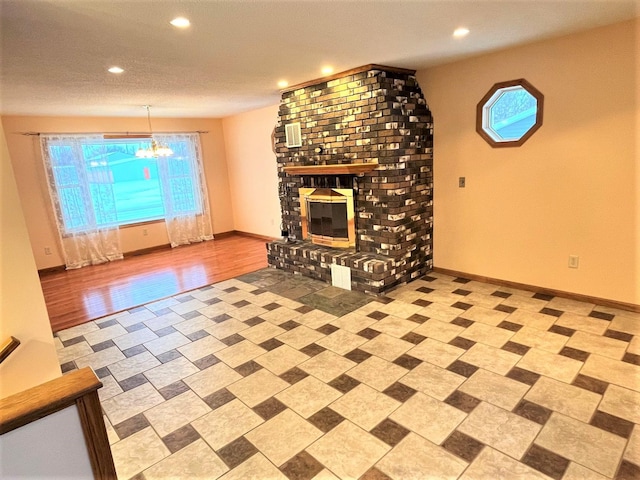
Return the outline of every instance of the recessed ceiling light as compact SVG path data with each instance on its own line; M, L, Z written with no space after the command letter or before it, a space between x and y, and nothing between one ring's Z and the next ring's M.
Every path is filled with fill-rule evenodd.
M323 75L328 75L332 73L333 73L334 70L333 67L329 66L326 66L322 67L321 71Z
M469 34L470 33L469 29L468 29L464 27L460 27L455 30L454 29L453 36L457 38L461 38Z
M285 80L279 80L277 84L279 88L285 88L289 85L287 81Z
M121 68L117 66L113 66L108 69L108 72L115 74L119 74L124 72L125 71Z
M190 26L190 22L187 18L183 17L176 17L169 23L178 28L186 28Z

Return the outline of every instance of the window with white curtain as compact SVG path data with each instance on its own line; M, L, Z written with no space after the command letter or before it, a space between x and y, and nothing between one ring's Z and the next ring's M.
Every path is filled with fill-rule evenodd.
M172 204L172 214L186 214L199 215L203 213L202 184L203 179L198 167L196 136L181 135L171 138L167 143L174 153L170 158L139 158L134 154L141 148L149 148L150 139L133 139L127 138L105 139L89 135L77 141L55 141L47 144L50 167L58 197L58 202L65 232L79 232L91 225L94 216L96 226L117 225L126 225L162 219L167 215L164 196L169 196Z
M135 153L141 148L149 148L151 139L111 138L93 134L42 134L40 138L47 182L60 241L67 268L76 268L123 258L119 235L119 226L164 219L169 241L172 247L213 239L212 229L199 135L195 133L171 134L155 135L155 139L168 146L174 152L168 157L137 158Z

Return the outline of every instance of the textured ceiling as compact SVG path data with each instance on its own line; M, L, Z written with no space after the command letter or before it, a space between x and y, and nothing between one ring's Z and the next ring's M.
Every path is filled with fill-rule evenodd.
M330 63L336 72L372 63L416 69L523 43L625 20L639 15L640 0L502 0L498 1L468 0L251 1L75 0L0 0L1 40L0 113L32 115L145 116L141 105L151 104L153 117L220 117L276 103L279 98L277 81L284 77L291 85L320 77L320 66ZM191 19L192 27L182 32L167 23L180 14ZM452 39L452 30L463 25L472 31L465 39ZM123 67L126 73L116 76L105 71L114 64Z

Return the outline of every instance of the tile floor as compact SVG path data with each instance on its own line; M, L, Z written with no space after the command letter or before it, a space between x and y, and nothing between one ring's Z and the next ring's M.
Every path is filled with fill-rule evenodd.
M165 478L280 479L565 479L640 479L640 314L431 273L380 298L343 290L269 268L59 332L56 339L64 372L90 365L104 382L100 395L119 479L156 479Z

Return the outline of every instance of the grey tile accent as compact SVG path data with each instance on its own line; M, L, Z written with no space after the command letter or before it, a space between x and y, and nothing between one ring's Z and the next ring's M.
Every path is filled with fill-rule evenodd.
M395 359L392 363L403 367L409 370L413 369L422 363L424 363L420 360L407 354L404 354L399 357Z
M201 438L197 431L189 424L188 424L162 438L162 440L171 453L175 453L188 445Z
M327 349L315 343L312 343L300 349L300 353L301 352L311 357L315 356L325 351Z
M155 357L163 364L176 359L182 356L178 351L174 349L160 354Z
M502 298L508 298L512 295L510 293L499 291L501 290L498 290L494 292L490 295Z
M297 367L293 367L293 368L287 371L280 375L280 379L281 378L286 381L292 385L309 376L310 375Z
M388 418L380 423L369 432L392 447L399 443L405 436L409 434L410 430Z
M336 378L327 384L345 394L360 384L359 381L345 374L343 374Z
M551 410L529 401L525 400L521 400L519 404L514 408L513 412L522 417L535 422L539 424L544 425L552 414Z
M346 420L342 416L330 408L329 407L325 407L314 414L308 418L308 421L317 428L325 433L330 431L343 421Z
M284 345L284 343L274 338L271 339L266 341L259 344L259 346L268 351L270 351L275 349L283 345Z
M158 392L163 396L166 401L176 396L189 390L189 387L182 381L180 380L178 381L159 389Z
M611 338L624 341L629 342L633 339L632 335L626 333L608 329L604 334L605 337Z
M349 352L343 356L348 359L357 363L360 363L369 358L373 355L357 348Z
M540 375L536 373L516 367L513 367L507 374L506 376L513 379L529 385L534 385L540 377Z
M473 305L463 302L458 301L451 305L451 307L456 308L463 310L466 310L470 309ZM452 293L456 293L455 291Z
M323 470L324 466L306 451L302 451L291 459L284 463L279 469L291 480L310 480Z
M587 376L580 374L579 373L571 384L587 390L600 394L604 394L609 384L606 382Z
M133 376L125 379L119 382L118 382L121 387L124 391L127 391L144 384L148 382L148 380L142 372L138 374Z
M213 354L209 355L194 361L192 363L201 370L203 370L220 362L220 360Z
M223 388L203 398L203 399L208 406L214 410L227 403L228 403L236 398L230 391L225 388Z
M591 419L590 424L597 427L627 439L629 438L634 427L634 423L619 417L597 410Z
M236 371L245 377L263 368L262 366L252 360L251 360L235 368Z
M189 340L194 341L205 337L210 335L209 333L204 330L198 330L198 331L185 335Z
M517 310L517 308L506 305L505 305L500 304L496 306L495 305L494 310L503 312L511 314Z
M118 323L116 319L112 319L101 323L96 323L101 330L110 326L116 325Z
M537 445L533 444L522 459L522 462L550 477L556 480L560 480L564 474L569 465L569 460Z
M442 447L446 450L461 458L467 462L471 463L484 448L484 444L469 436L454 429L454 432L443 442Z
M148 327L142 322L140 322L135 324L125 327L125 330L129 333L130 333L143 329ZM167 313L171 312L168 308L167 310L169 310ZM159 312L155 312L158 313L159 315Z
M418 391L410 387L399 382L397 382L384 389L383 393L396 400L403 403L414 395Z
M272 418L280 413L288 407L274 397L272 397L253 407L253 410L259 415L266 421Z
M466 413L469 413L482 401L470 395L458 390L456 390L447 397L444 401L446 403L461 410Z
M142 413L129 418L118 424L113 426L118 436L121 440L151 425Z
M615 317L615 315L597 311L593 310L595 311L590 312L588 316L595 318L604 320L609 321L613 320Z
M478 367L459 360L456 360L445 369L450 371L466 377L469 377L478 370Z
M587 352L573 348L569 347L563 347L559 354L565 356L569 358L575 359L583 362L586 361L590 354L591 353Z
M98 352L115 346L115 343L111 340L106 340L108 341L101 342L97 344L91 346L94 352Z
M137 345L124 350L122 350L122 352L127 358L130 357L134 356L147 351L144 345Z
M223 447L216 452L217 454L231 470L242 463L258 452L258 449L252 444L246 438L242 436Z

